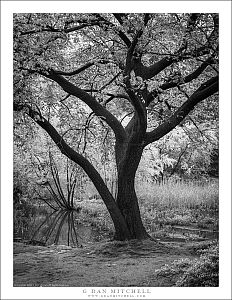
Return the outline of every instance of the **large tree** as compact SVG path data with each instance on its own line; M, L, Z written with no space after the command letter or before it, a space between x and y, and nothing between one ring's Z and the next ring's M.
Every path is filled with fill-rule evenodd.
M217 14L118 14L14 14L14 110L18 113L23 113L44 129L64 155L82 167L97 189L109 212L115 227L115 240L148 238L148 235L142 223L134 184L136 172L145 147L163 137L179 125L183 126L186 116L192 113L195 107L204 104L201 109L207 114L205 99L212 105L217 102L218 82L218 35L219 19ZM105 124L112 130L115 140L114 144L117 173L117 195L113 196L97 169L85 153L85 146L80 152L80 147L76 145L79 132L72 122L85 120L85 130L94 118ZM90 108L88 119L83 111L83 106Z

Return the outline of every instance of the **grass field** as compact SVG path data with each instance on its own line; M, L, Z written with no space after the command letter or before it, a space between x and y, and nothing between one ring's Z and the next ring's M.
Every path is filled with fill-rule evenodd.
M147 183L139 184L136 189L139 200L141 215L145 226L149 233L153 233L161 230L163 234L170 231L170 227L175 225L188 226L192 226L203 229L218 230L218 216L219 204L218 181L210 181L203 184L196 182L170 182L160 185ZM82 220L93 225L102 230L113 231L113 226L108 213L103 203L100 199L93 199L80 202L82 209L81 216Z

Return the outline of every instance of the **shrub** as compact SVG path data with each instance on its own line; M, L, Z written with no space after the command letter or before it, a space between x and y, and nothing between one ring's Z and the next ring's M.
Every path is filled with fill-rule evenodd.
M14 212L13 216L14 228L14 236L17 237L21 236L22 237L28 237L24 235L29 231L29 226L32 216L34 216L36 212L35 208L32 204L28 203L28 199L30 194L30 189L29 185L27 181L22 179L22 177L18 172L14 172L14 183L13 190Z
M215 245L210 247L210 248L206 250L202 250L202 253L199 260L195 260L191 262L189 267L181 278L176 282L176 286L184 287L191 286L198 287L202 286L207 287L214 287L219 285L219 256L218 245Z
M218 244L213 244L207 249L198 251L201 253L200 257L192 260L188 258L175 261L170 265L166 265L160 269L155 271L157 276L174 277L179 279L175 282L175 286L182 287L215 287L219 285L219 255Z

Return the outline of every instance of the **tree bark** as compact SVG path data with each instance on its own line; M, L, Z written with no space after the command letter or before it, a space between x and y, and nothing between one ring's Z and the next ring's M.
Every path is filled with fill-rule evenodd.
M130 233L129 239L144 239L149 237L149 236L144 227L141 218L138 202L138 200L135 189L135 177L138 166L142 155L143 149L142 143L130 143L126 145L122 145L116 149L117 164L118 172L118 192L116 202L119 209L125 220L128 229ZM121 153L124 152L124 154Z
M130 233L130 235L127 239L144 239L149 237L149 236L144 227L142 222L138 203L138 199L136 195L134 184L134 178L130 178L125 174L121 174L118 184L118 189L117 204L124 218Z

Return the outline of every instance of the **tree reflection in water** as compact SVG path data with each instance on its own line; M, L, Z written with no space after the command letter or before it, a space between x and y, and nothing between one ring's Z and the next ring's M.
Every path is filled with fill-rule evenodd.
M79 236L75 227L75 215L78 211L70 210L65 210L59 209L61 210L55 210L49 214L47 216L42 222L36 229L32 235L30 242L32 244L45 245L49 245L53 244L58 245L59 243L74 247L80 246L80 243L78 239Z

